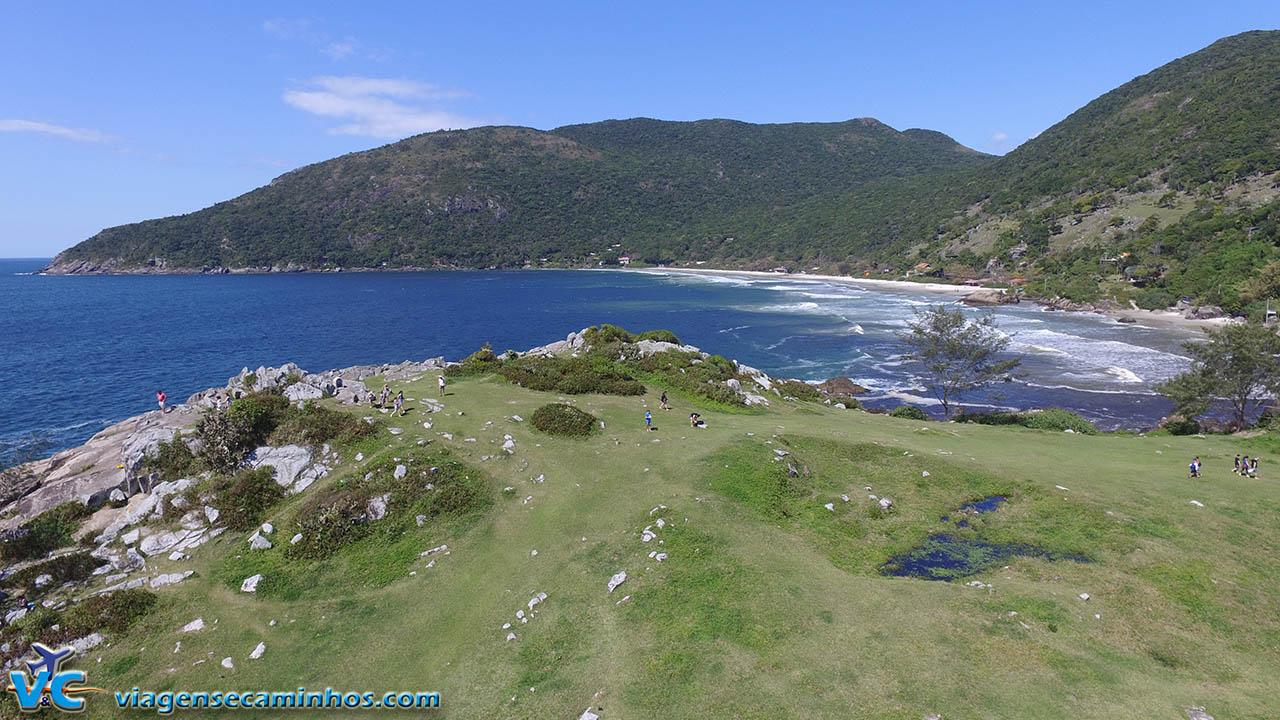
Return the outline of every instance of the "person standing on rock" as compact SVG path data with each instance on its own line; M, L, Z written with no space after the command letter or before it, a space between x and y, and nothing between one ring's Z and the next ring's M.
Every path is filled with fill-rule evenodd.
M443 374L442 374L437 377L438 383L438 395L442 398L445 394L446 381Z
M166 404L167 396L163 391L158 389L156 392L156 395L160 412L163 414L167 412L166 408Z

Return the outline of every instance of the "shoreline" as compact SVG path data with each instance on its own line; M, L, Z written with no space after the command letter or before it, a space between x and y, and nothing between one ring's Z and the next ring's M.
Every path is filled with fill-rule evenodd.
M983 286L967 286L939 283L799 273L786 274L761 271L679 268L627 268L622 271L652 274L682 274L739 277L848 284L885 292L936 294L960 299L978 291L1000 289ZM1186 318L1174 310L1157 311L1129 308L1103 309L1061 309L1048 302L1036 298L1024 296L1022 301L1063 312L1095 314L1119 323L1120 318L1132 319L1138 325L1173 327L1184 329L1206 329L1219 328L1232 322L1232 318L1196 319Z

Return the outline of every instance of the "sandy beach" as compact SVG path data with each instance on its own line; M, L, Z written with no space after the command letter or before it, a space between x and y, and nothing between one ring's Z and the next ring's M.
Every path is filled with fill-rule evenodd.
M962 298L976 291L983 290L983 286L966 286L950 284L800 273L783 274L764 271L748 271L690 268L640 268L632 271L656 274L667 273L679 273L700 275L745 277L793 282L816 282L848 284L879 291L909 293L932 294L954 298ZM1203 329L1219 328L1233 321L1229 318L1203 319L1190 319L1173 310L1155 311L1130 308L1126 309L1086 311L1062 311L1067 312L1090 312L1116 320L1127 318L1143 325ZM1047 305L1035 299L1023 297L1026 302Z
M928 293L945 295L960 298L983 288L948 284L865 278L859 278L803 273L792 273L786 274L761 271L748 271L682 268L645 268L634 270L638 272L657 273L675 273L762 278L790 281L805 281L850 284L883 291L911 293Z

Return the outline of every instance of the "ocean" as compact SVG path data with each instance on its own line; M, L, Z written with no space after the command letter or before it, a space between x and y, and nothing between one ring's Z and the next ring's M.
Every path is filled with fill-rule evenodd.
M194 276L44 276L35 274L48 260L0 260L0 464L39 443L45 453L76 445L116 421L154 408L154 390L163 389L175 403L204 388L222 385L243 367L276 366L292 360L308 371L440 356L458 360L488 340L498 352L546 344L587 326L610 322L634 331L662 328L674 331L683 341L780 376L816 381L841 374L871 389L866 403L889 408L909 401L936 413L936 405L902 357L903 345L897 338L916 308L955 299L921 292L891 292L787 275L760 278L661 272L555 270ZM1001 330L1013 336L1011 348L1023 357L1024 378L966 399L966 404L1013 408L1059 407L1073 410L1109 429L1151 426L1170 411L1170 404L1151 390L1153 384L1188 367L1180 346L1199 332L1184 329L1120 324L1097 315L1046 311L1030 303L996 309Z

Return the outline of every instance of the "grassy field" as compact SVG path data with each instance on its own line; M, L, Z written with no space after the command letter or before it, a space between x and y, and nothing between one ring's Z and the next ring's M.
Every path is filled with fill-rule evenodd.
M275 548L250 552L243 533L229 533L173 566L197 570L196 577L160 592L159 608L128 633L77 661L98 688L153 690L274 690L439 691L442 705L433 715L456 718L577 718L588 706L604 720L628 718L947 718L1182 718L1186 707L1202 704L1216 718L1274 718L1280 705L1280 476L1271 474L1267 439L1099 436L901 420L810 403L781 403L759 414L700 409L708 429L688 427L689 399L674 394L672 412L659 411L655 386L646 397L568 396L606 426L582 441L545 436L526 422L536 408L558 396L523 390L492 376L451 383L443 412L381 418L378 435L341 450L343 464L326 482L362 475L373 463L446 448L482 476L490 503L446 522L395 522L320 562L287 558L293 515L317 487L273 510ZM949 583L888 576L880 571L889 559L944 531L957 536L1030 545L1078 560L1017 557ZM1229 469L1237 452L1263 453L1263 479L1238 479ZM955 524L961 504L995 494L1009 498L999 509ZM413 399L436 393L432 376L400 387ZM239 593L240 581L258 571L265 575L257 594ZM89 716L116 715L107 699L90 698ZM1204 460L1205 477L1189 480L1185 466L1194 454ZM524 624L515 617L539 592L548 595ZM605 583L621 569L629 578L610 595ZM202 632L178 632L197 616L208 624ZM443 544L450 550L426 560L418 552ZM506 433L515 438L514 454L499 450ZM893 499L893 510L883 512L872 495ZM644 410L653 411L655 431L644 431ZM247 657L259 641L267 644L261 660Z

